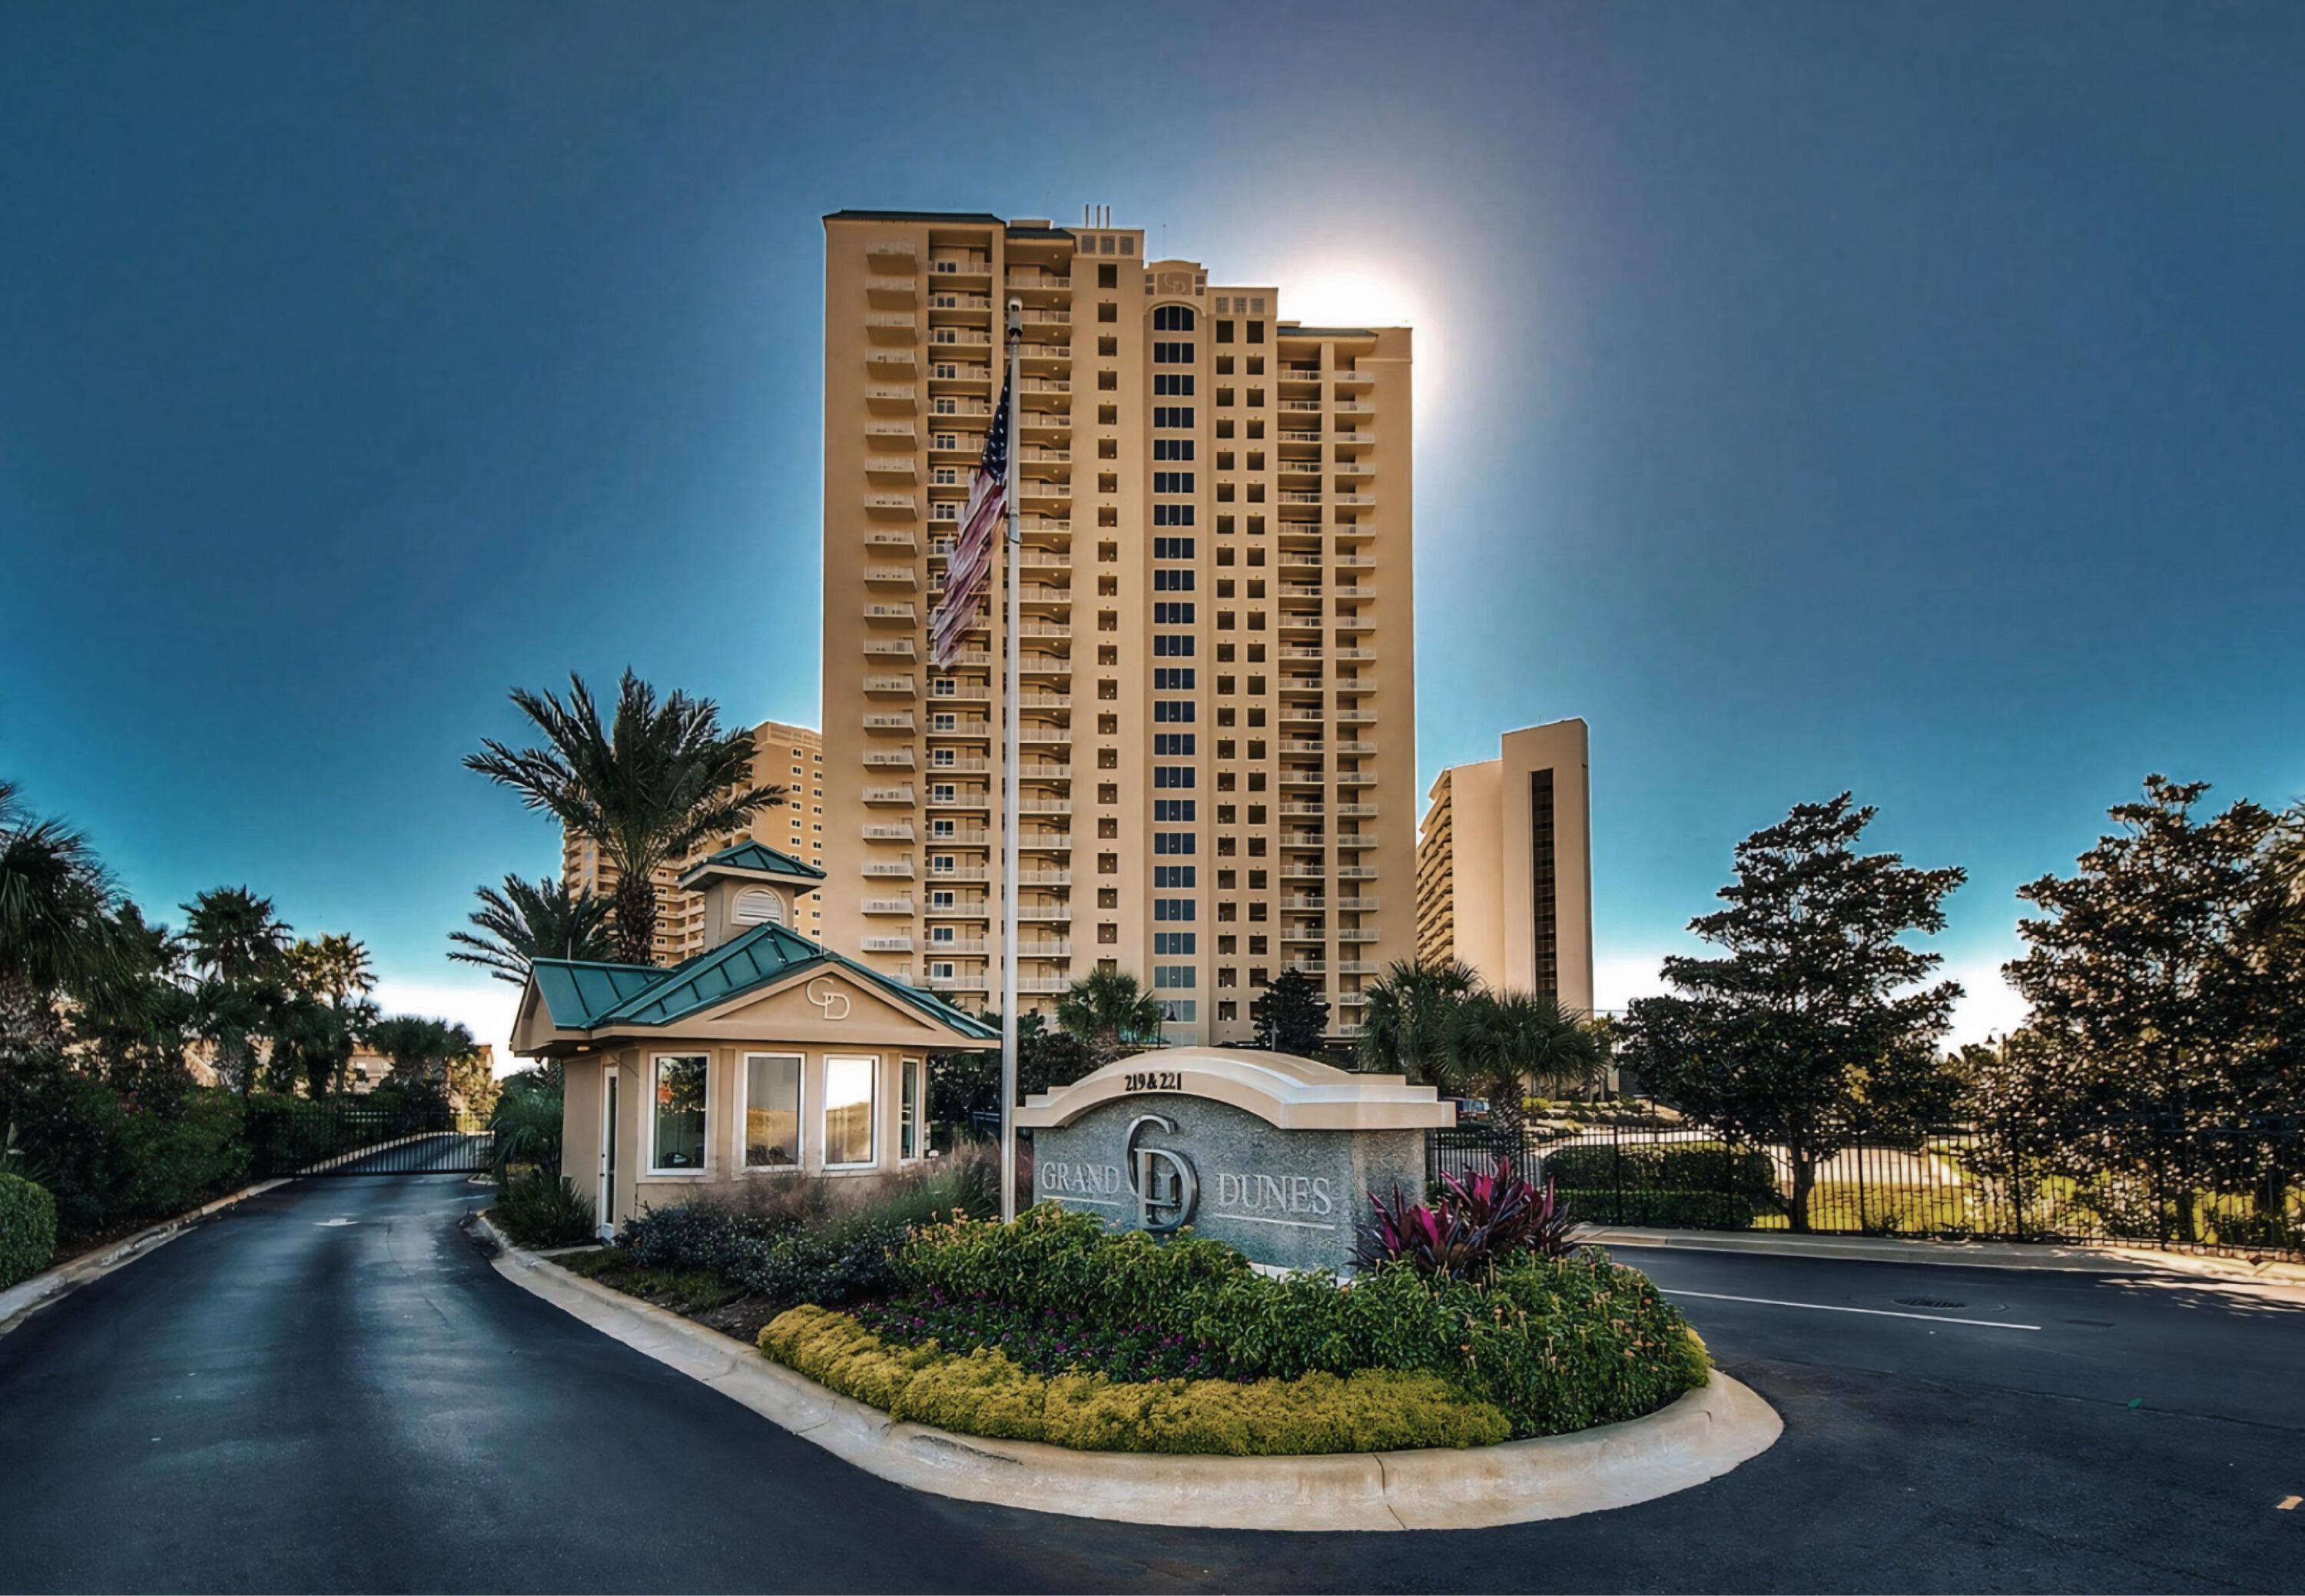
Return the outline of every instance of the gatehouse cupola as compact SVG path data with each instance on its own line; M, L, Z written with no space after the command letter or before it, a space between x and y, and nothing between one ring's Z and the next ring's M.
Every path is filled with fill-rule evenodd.
M823 870L756 841L746 841L711 855L678 878L681 888L702 894L704 903L704 938L708 952L762 923L796 927L795 906L800 896L814 892L826 875Z

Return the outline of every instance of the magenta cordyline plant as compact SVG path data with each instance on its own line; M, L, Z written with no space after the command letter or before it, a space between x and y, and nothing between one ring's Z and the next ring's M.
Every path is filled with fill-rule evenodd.
M1488 1279L1499 1259L1525 1250L1559 1258L1574 1250L1567 1203L1559 1199L1549 1178L1542 1191L1535 1187L1501 1156L1495 1170L1464 1181L1443 1175L1444 1192L1436 1204L1410 1203L1396 1186L1390 1202L1371 1193L1374 1215L1358 1236L1354 1261L1362 1268L1405 1259L1422 1274Z

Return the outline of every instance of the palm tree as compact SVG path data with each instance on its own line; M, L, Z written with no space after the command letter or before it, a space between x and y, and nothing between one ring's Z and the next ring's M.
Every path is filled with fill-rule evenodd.
M193 902L182 905L188 916L183 939L194 964L211 978L234 984L283 978L288 972L286 952L291 927L277 918L271 900L256 896L245 886L214 889L199 893Z
M1589 1086L1599 1080L1605 1061L1598 1039L1549 997L1523 992L1483 992L1475 993L1453 1009L1444 1027L1442 1052L1435 1071L1442 1084L1457 1094L1488 1097L1493 1121L1515 1146L1522 1145L1526 1123L1523 1096L1530 1081L1556 1086Z
M368 1044L390 1060L392 1082L445 1088L449 1062L477 1052L477 1046L469 1029L461 1023L415 1016L395 1016L376 1021L369 1029Z
M1447 1028L1451 1013L1481 987L1477 973L1469 966L1454 960L1403 960L1396 962L1367 988L1357 1050L1364 1069L1402 1074L1412 1081L1425 1080L1435 1071L1447 1052Z
M1143 988L1134 977L1118 971L1098 969L1076 981L1056 1007L1059 1028L1085 1045L1099 1067L1160 1041L1162 1019L1161 1000Z
M56 819L36 817L23 806L14 783L0 780L0 1029L52 1032L56 1024L54 999L62 993L82 993L127 977L132 960L115 923L121 902L115 885L83 835Z
M751 785L754 745L749 732L723 733L714 702L674 692L659 701L655 689L628 670L621 677L613 725L605 730L590 688L573 673L566 704L552 694L514 689L511 699L543 734L549 746L515 751L490 738L465 766L520 794L527 808L552 815L565 829L592 840L617 873L614 912L617 957L631 965L652 962L656 906L654 872L681 858L713 835L744 829L756 814L785 801L785 787Z
M608 924L609 902L571 888L566 882L548 877L532 884L515 874L505 876L502 892L487 885L475 890L484 907L468 916L471 924L488 934L485 937L461 931L450 933L449 941L461 945L448 953L450 960L489 969L497 979L524 986L533 960L550 959L600 961L613 959L617 950Z
M355 995L364 995L373 991L377 983L368 951L361 942L345 934L327 934L318 939L299 939L287 952L287 960L300 991L325 1002L340 1015L348 1011Z

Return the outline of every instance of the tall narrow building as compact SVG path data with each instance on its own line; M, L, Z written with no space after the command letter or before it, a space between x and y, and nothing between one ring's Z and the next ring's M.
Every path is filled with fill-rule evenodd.
M1595 1003L1590 847L1588 735L1586 721L1570 719L1504 733L1499 759L1443 769L1430 789L1416 861L1416 938L1421 960L1464 961L1491 986L1552 996L1566 1009L1589 1013Z
M822 866L825 831L822 739L813 729L768 721L753 728L753 785L781 785L788 789L785 805L756 814L747 831L712 837L685 858L655 872L658 918L654 937L656 963L668 966L707 951L703 897L678 886L679 877L710 854L748 839L772 847L804 863ZM574 889L604 898L613 896L619 877L615 866L602 858L596 841L580 833L564 832L563 879ZM821 943L823 939L821 909L806 898L795 910L800 921L790 928Z
M1365 980L1415 949L1411 333L1405 328L1308 327L1286 320L1280 286L1218 285L1193 260L1145 261L1141 230L976 214L844 210L827 217L824 518L825 939L890 975L987 1008L999 1001L1004 593L996 576L962 658L945 672L930 668L926 625L1005 372L1005 305L1024 307L1017 462L1023 519L1019 935L1023 1003L1042 1010L1093 969L1126 970L1158 994L1171 1041L1245 1042L1256 993L1291 964L1326 985L1337 1033L1357 1027Z

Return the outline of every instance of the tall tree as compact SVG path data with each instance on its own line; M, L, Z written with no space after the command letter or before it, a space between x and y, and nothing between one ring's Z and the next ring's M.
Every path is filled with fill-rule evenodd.
M62 1040L55 1000L122 980L132 972L133 957L123 946L115 918L122 902L114 882L83 834L57 820L32 815L13 782L0 781L0 1046L24 1048L38 1045L51 1049Z
M1493 1122L1518 1145L1525 1136L1527 1120L1523 1099L1529 1084L1584 1088L1598 1083L1605 1061L1598 1038L1549 997L1527 993L1477 991L1455 1008L1445 1023L1442 1051L1435 1072L1452 1092L1487 1097Z
M549 815L566 829L591 839L617 873L614 913L617 957L628 964L651 963L657 909L653 874L716 834L744 829L761 810L782 804L787 793L780 785L752 785L753 743L748 731L723 732L716 703L675 691L659 700L655 689L628 670L622 676L612 723L605 729L590 688L572 673L567 702L552 694L515 689L511 698L545 738L545 746L517 750L487 738L481 753L467 756L465 766L518 793L528 808Z
M524 985L535 959L606 960L616 956L617 946L609 926L609 903L549 876L532 884L515 874L506 875L501 892L485 885L475 890L483 906L471 914L468 921L486 935L460 931L449 933L451 960L488 969L496 978L518 986Z
M284 979L288 973L286 952L291 927L277 917L272 901L242 887L217 888L199 893L193 902L182 905L188 916L183 939L193 963L210 977L234 983Z
M293 985L298 991L326 1003L339 1014L349 1012L357 1000L373 991L377 984L369 952L361 943L345 934L327 934L317 939L299 939L287 950L286 960Z
M1949 1088L1935 1054L1961 989L1955 981L1920 986L1940 965L1942 956L1907 945L1905 936L1944 928L1943 900L1967 878L1961 868L1909 868L1894 854L1860 855L1856 847L1876 810L1855 806L1846 792L1827 803L1796 805L1784 822L1752 834L1735 849L1736 880L1718 894L1730 907L1690 922L1693 933L1726 952L1720 959L1668 958L1662 973L1677 994L1634 1001L1627 1016L1620 1054L1661 1097L1723 1132L1784 1149L1792 1174L1791 1226L1805 1231L1817 1167L1864 1128L1903 1125L1940 1108Z
M1060 1029L1086 1046L1098 1067L1160 1042L1163 1014L1160 1000L1126 972L1099 969L1076 979L1056 1007L1056 1020Z
M1250 1004L1256 1046L1276 1052L1307 1056L1316 1054L1325 1041L1331 1006L1323 992L1304 971L1292 966L1287 969Z
M1412 1081L1429 1080L1446 1056L1448 1028L1454 1011L1481 987L1478 976L1469 966L1456 960L1396 962L1367 989L1357 1052L1364 1069L1400 1073Z
M2080 857L2073 877L2044 876L2020 888L2019 896L2045 912L2018 923L2029 951L2003 970L2031 1008L2028 1077L2001 1080L2002 1095L2015 1102L2051 1095L2065 1114L2133 1137L2137 1158L2173 1156L2181 1239L2198 1239L2198 1190L2217 1182L2223 1127L2253 1114L2294 1109L2299 1087L2296 952L2305 950L2283 851L2286 845L2279 818L2246 799L2205 819L2193 813L2209 785L2148 776L2142 798L2108 811L2118 829Z
M477 1054L477 1044L464 1025L426 1017L402 1015L380 1019L369 1027L368 1044L386 1055L391 1065L391 1080L396 1084L438 1089L447 1088L451 1061Z

